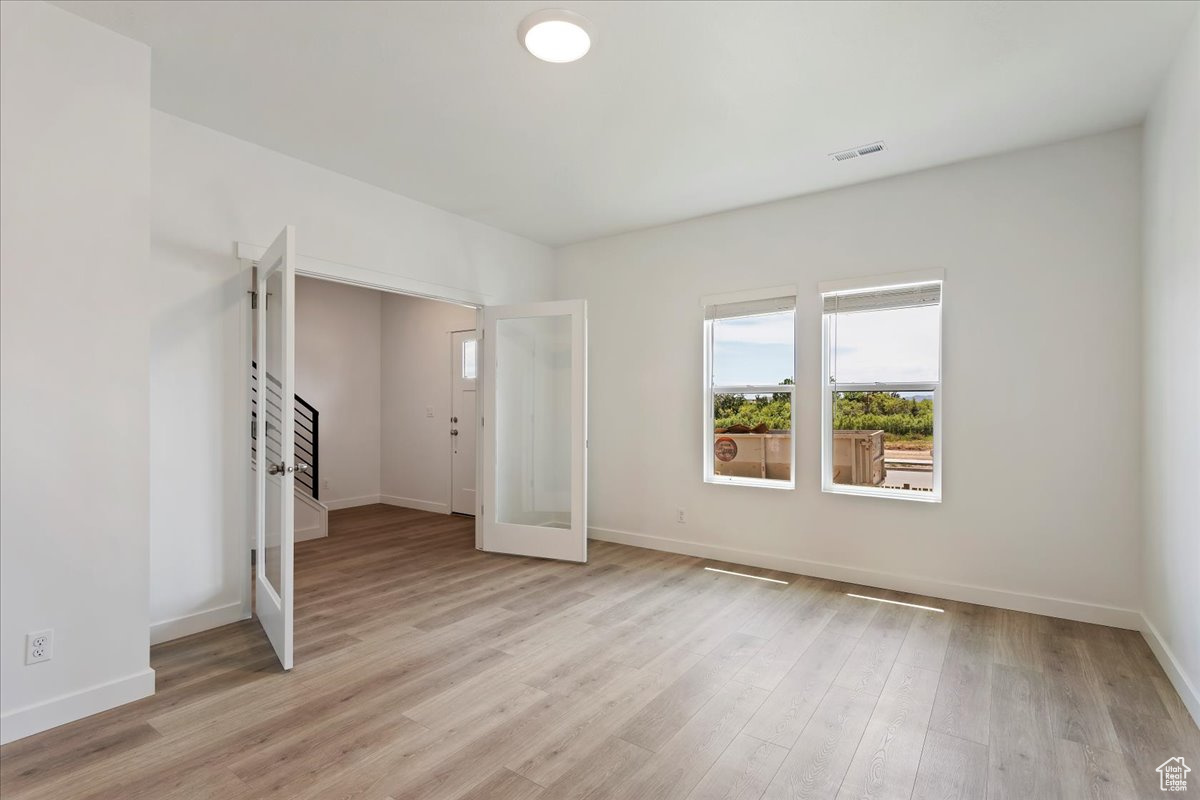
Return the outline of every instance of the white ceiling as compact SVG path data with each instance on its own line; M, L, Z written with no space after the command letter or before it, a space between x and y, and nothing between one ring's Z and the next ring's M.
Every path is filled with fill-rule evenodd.
M162 110L548 245L563 244L1135 123L1141 120L1195 6L1195 2L575 2L128 2L64 0L57 5L153 46L153 105ZM516 28L527 12L565 6L592 19L596 40L581 62L559 66L534 60L516 41ZM827 154L880 139L889 145L883 154L837 164Z

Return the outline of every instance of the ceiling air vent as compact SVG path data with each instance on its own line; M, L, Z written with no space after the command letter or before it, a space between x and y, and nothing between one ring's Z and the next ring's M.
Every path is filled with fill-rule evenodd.
M865 156L883 151L885 148L883 141L877 142L837 152L831 154L832 159L840 162L856 158L861 156Z

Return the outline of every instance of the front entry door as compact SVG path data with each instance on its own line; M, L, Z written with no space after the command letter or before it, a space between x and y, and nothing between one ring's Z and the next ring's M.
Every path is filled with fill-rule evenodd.
M285 671L293 666L293 604L294 476L297 466L294 462L294 296L295 262L294 227L287 226L259 261L256 281L255 360L259 367L259 412L256 416L256 500L255 612Z
M476 330L452 332L452 395L450 429L452 476L451 509L452 513L476 515L476 476L477 376L478 344Z
M483 500L477 528L477 546L489 551L584 562L587 558L586 485L586 302L579 300L484 308L483 373L484 410L479 431L483 439Z

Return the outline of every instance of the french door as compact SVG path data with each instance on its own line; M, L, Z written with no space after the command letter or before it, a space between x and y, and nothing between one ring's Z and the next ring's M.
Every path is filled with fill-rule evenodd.
M285 671L293 666L293 571L295 471L308 466L294 463L294 305L295 261L294 228L287 225L259 261L256 275L255 334L255 360L259 367L256 459L255 470L256 506L255 612Z
M586 430L586 303L582 299L484 308L483 370L481 375L484 405L479 431L482 441L482 506L477 522L477 547L488 551L582 562L587 561L586 476L587 435Z

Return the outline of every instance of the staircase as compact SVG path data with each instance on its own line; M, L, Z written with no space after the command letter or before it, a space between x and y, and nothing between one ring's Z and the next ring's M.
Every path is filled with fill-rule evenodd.
M319 500L319 412L297 393L294 397L292 412L294 416L294 463L310 465L307 471L295 473L295 485L297 493L302 493L315 500ZM272 464L284 461L279 452L279 428L283 406L280 383L267 372L265 392L261 390L257 364L251 361L251 464L256 464L257 448L257 416L261 408L265 406L267 441L266 460Z

